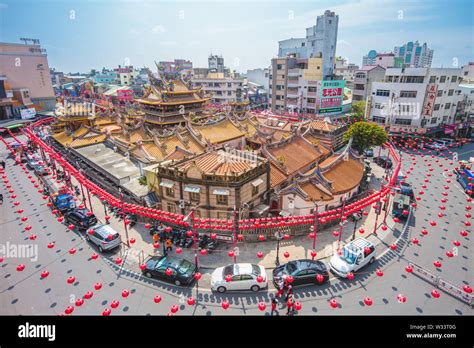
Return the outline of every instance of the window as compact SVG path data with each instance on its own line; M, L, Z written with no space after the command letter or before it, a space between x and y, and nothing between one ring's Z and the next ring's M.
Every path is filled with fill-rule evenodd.
M23 97L25 98L29 98L29 91L23 91Z
M452 89L448 91L448 96L453 96L454 92L454 90Z
M196 192L189 192L189 197L191 201L196 202L200 202L200 194Z
M379 123L385 123L385 119L386 118L382 117L373 116L372 119L374 122Z
M228 196L226 195L216 195L216 198L217 204L224 205L228 205Z
M412 121L411 119L395 119L395 124L400 125L411 125Z
M166 196L174 197L174 189L172 188L166 187L165 192Z
M258 194L259 192L259 187L258 185L256 186L252 186L252 196L254 196Z
M429 84L430 83L436 83L436 76L430 76Z
M282 65L280 64L277 65L277 70L281 70L282 69Z
M434 111L436 111L440 109L440 104L435 104L434 107Z
M440 79L440 83L445 83L446 81L446 76L441 76Z
M400 97L403 98L416 98L417 92L418 91L401 91L400 93Z
M451 105L451 103L446 103L445 105L445 109L450 109Z
M230 89L232 87L232 83L227 83L227 85Z
M385 106L381 103L375 103L374 108L377 109L383 109L384 107Z
M400 80L401 83L423 83L424 77L422 76L402 76Z
M437 120L437 118L435 117L433 117L430 122L432 124L436 124Z
M310 103L316 103L316 99L314 98L307 98L307 102Z
M376 93L377 96L384 96L386 97L390 96L390 91L388 90L377 90Z
M437 95L437 97L442 97L443 91L444 90L438 90Z
M232 91L227 91L227 95L230 95L228 96L232 95Z
M457 80L457 76L455 75L453 75L451 79L451 82L456 82Z
M171 213L176 213L176 204L174 203L167 203L167 210Z
M317 87L309 87L308 90L308 92L317 92Z

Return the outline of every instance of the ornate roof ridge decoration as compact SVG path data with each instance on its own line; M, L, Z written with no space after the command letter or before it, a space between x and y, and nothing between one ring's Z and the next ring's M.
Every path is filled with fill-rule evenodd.
M261 148L262 154L272 163L280 170L284 173L284 174L289 175L287 167L283 162L277 159L274 155L269 152L267 148L267 144L263 144L263 145Z
M145 159L149 162L153 162L157 160L156 158L149 153L143 145L143 142L140 140L136 142L136 148L144 154Z
M186 149L189 149L189 138L186 137L181 134L177 127L175 127L174 132L175 135L179 141L183 144Z
M311 146L320 153L322 154L323 152L320 147L320 145L318 145L314 144L307 139L303 136L302 135L298 135L298 137L299 137L305 142Z
M321 175L326 172L333 168L336 165L342 160L347 160L351 153L350 149L353 141L353 140L352 136L345 147L338 156L337 158L336 158L330 163L323 167L320 166L321 171Z
M186 127L186 129L194 140L204 147L208 146L208 142L203 140L203 136L193 128L190 122L186 122L185 129Z
M163 161L167 161L170 156L175 152L178 150L180 150L186 153L187 156L192 156L195 154L192 152L187 150L182 148L183 147L177 146L178 147L174 150L176 151L171 152L163 158ZM187 159L186 155L182 160Z

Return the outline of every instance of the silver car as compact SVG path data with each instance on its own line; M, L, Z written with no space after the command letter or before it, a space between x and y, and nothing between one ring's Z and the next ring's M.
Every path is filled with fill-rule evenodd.
M91 234L87 233L85 238L94 244L96 244L100 252L102 252L105 250L110 250L120 246L121 242L121 238L118 232L114 230L108 225L97 225L91 228L95 231Z

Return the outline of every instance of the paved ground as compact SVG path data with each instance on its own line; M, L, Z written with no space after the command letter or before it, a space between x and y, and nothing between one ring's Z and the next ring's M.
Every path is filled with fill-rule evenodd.
M139 277L131 272L120 270L113 266L104 258L92 259L91 255L96 251L81 236L58 223L28 178L13 161L7 160L8 179L17 198L6 198L0 209L0 242L2 246L23 244L37 246L37 261L4 255L0 267L0 314L60 314L89 290L94 292L92 299L86 299L83 305L75 307L74 314L99 314L115 300L121 301L118 308L112 310L112 314L167 314L172 305L179 305L178 314L193 315L216 315L269 314L268 309L263 312L258 310L257 303L263 301L269 305L269 292L214 294L204 289L204 283L189 289L179 288ZM329 283L322 286L310 286L295 290L295 298L303 305L299 315L330 314L425 314L472 315L473 311L465 304L442 292L439 299L431 296L432 285L405 271L406 262L412 261L459 285L468 284L473 285L472 259L472 238L459 236L460 231L464 229L465 213L466 197L453 177L451 183L446 183L447 173L443 171L449 161L416 155L416 164L412 164L410 157L404 154L403 159L405 173L413 166L407 179L414 185L417 194L423 184L427 185L414 217L410 221L410 227L404 232L400 223L393 227L377 246L378 261L359 272L352 281L333 278ZM442 192L447 192L445 216L441 218L437 216ZM452 247L455 239L461 243L456 256L448 258L444 252ZM469 156L474 152L474 145L467 145L460 152L460 157ZM327 303L333 297L339 304L338 309L332 309ZM194 296L197 303L190 307L185 300L190 296ZM366 306L362 300L369 295L373 301L373 306ZM398 303L397 294L404 294L407 299L406 303ZM225 299L231 303L229 309L223 310L220 305ZM126 298L121 298L121 292L126 288L132 293ZM396 241L399 248L394 252L387 247ZM15 270L20 262L26 266L22 273ZM6 183L0 183L0 189L7 197ZM417 246L409 242L414 236L421 241ZM432 263L436 260L442 261L442 267L437 269ZM385 273L381 278L374 273L378 267ZM6 156L6 148L0 144L0 156ZM76 277L74 284L68 284L66 279L71 276ZM158 294L162 299L159 304L154 304L154 298ZM100 290L94 290L94 284L99 282L103 285ZM308 237L306 243L303 239L296 248L310 243ZM49 275L42 280L41 273L49 270ZM27 222L20 222L20 216L28 216ZM434 228L428 223L433 219L438 225ZM25 209L23 214L14 213L18 208ZM427 235L420 234L423 227L429 231ZM28 233L24 228L28 224L33 227ZM37 234L34 241L27 237L32 234ZM46 246L51 242L56 243L52 249ZM19 208L13 205L14 200L20 202ZM71 248L77 249L73 256L69 252ZM353 231L347 228L345 238ZM433 172L428 171L428 162L433 168ZM318 244L323 246L324 240L319 238ZM430 183L422 182L427 177ZM444 183L448 185L448 189L443 188Z

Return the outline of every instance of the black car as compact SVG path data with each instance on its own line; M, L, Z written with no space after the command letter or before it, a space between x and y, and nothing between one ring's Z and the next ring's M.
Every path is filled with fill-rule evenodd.
M387 167L388 169L392 168L393 164L391 160L386 156L381 156L379 157L375 157L374 160L375 163L384 168Z
M78 208L67 212L64 216L66 223L70 224L74 224L80 231L86 230L91 227L95 226L98 222L97 217L93 214L88 215L89 209L80 209Z
M278 267L273 270L273 283L278 289L278 284L281 279L285 279L290 274L293 278L292 286L296 286L310 284L320 284L317 278L318 273L323 276L323 280L321 284L326 282L329 278L329 273L325 264L320 261L315 261L307 259L302 260L298 260L292 261Z
M171 256L153 256L145 262L145 268L141 271L146 277L158 279L171 283L173 283L178 286L185 285L190 285L194 280L194 276L196 272L196 266L187 260ZM165 273L168 269L171 270L169 274Z

